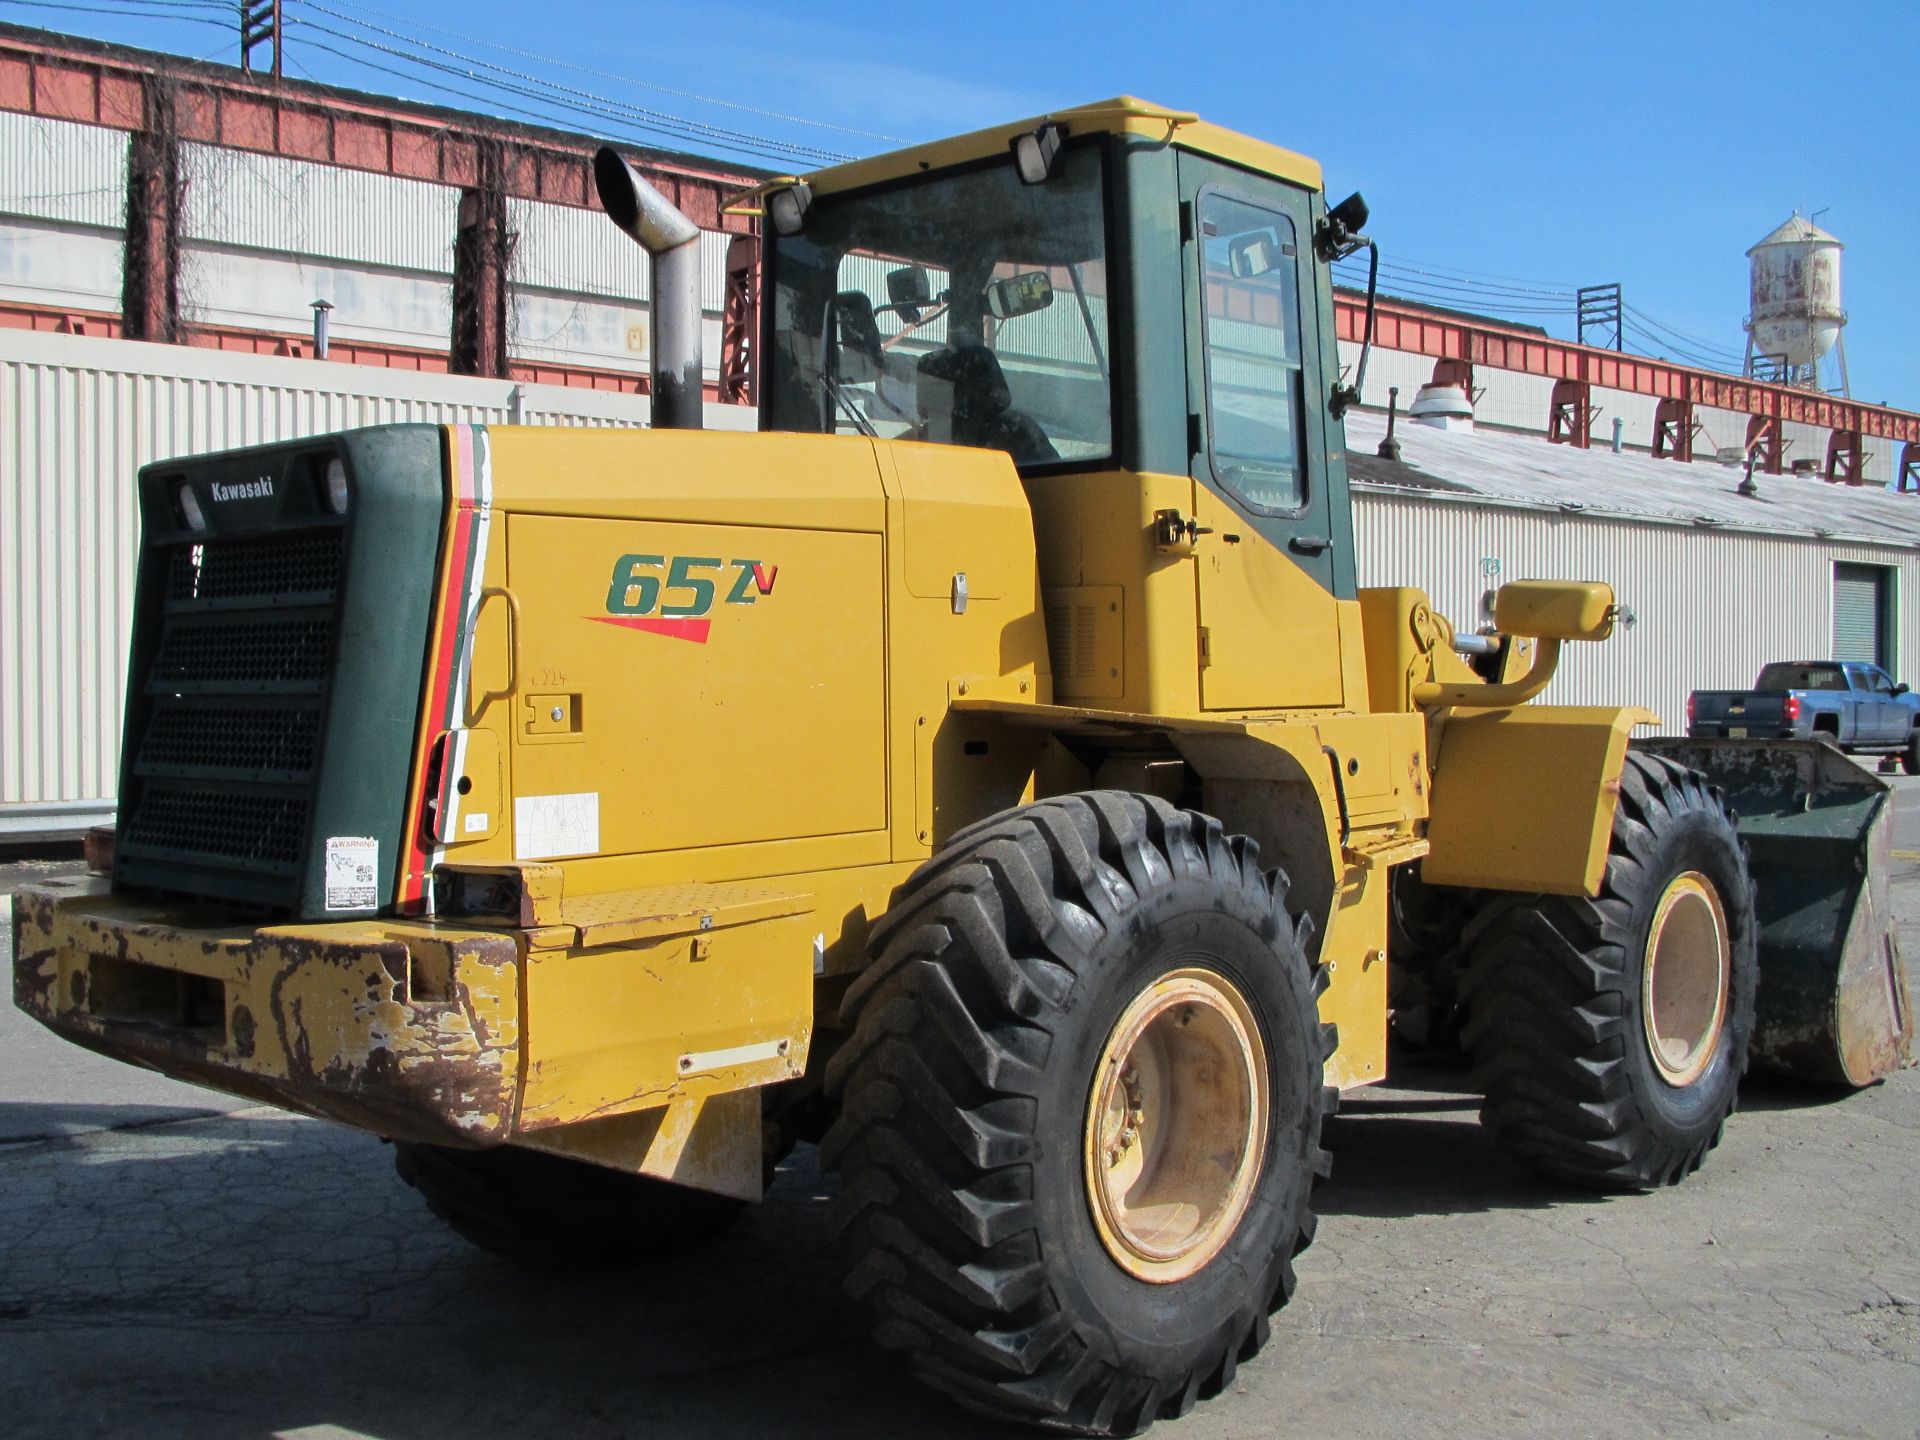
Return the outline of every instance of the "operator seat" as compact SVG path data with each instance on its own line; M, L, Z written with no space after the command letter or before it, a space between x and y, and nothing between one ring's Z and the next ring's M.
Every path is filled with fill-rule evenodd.
M1010 388L995 354L982 343L961 343L928 353L918 362L916 382L918 405L929 422L929 439L948 439L957 444L1004 450L1018 463L1039 462L1061 458L1042 427L1032 417L1012 408Z

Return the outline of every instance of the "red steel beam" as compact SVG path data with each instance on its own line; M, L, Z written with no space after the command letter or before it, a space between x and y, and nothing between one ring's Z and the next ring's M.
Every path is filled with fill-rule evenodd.
M429 107L348 95L300 82L258 79L223 67L34 32L0 32L0 109L131 130L141 129L148 113L148 86L159 75L178 96L180 138L465 188L479 183L482 145L499 142L507 150L502 185L509 196L584 207L593 204L592 144L559 134ZM1385 348L1627 391L1907 443L1920 442L1920 415L1631 355L1381 299L1375 341ZM721 213L725 195L758 179L755 173L685 157L638 155L639 168L703 229L751 234L752 218ZM1341 292L1335 298L1337 334L1357 343L1364 327L1364 301Z
M0 109L133 131L144 127L150 83L158 76L178 95L179 138L458 187L470 187L479 182L482 144L490 141L506 147L504 189L513 197L584 207L593 205L592 141L569 142L563 134L425 107L342 94L302 82L250 76L224 67L39 33L0 33ZM758 174L696 159L635 151L636 166L703 229L747 233L754 229L750 217L722 214L723 197L756 181Z
M1856 432L1862 436L1920 443L1920 414L1697 369L1669 361L1599 349L1464 317L1435 313L1382 298L1377 304L1376 345L1467 365L1504 369L1707 406L1785 421ZM1364 336L1365 298L1342 293L1334 296L1338 338L1357 344Z

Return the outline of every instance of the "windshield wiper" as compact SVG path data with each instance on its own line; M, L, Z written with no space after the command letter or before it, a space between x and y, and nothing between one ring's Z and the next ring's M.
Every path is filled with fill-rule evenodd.
M845 413L860 433L869 438L878 438L878 431L842 388L838 378L839 323L838 306L835 300L828 300L823 318L819 372L824 396ZM821 418L823 432L832 433L837 430L831 410L824 407Z
M1110 392L1110 380L1107 361L1084 288L1081 274L1082 262L1072 262L1067 267L1068 272L1103 384Z

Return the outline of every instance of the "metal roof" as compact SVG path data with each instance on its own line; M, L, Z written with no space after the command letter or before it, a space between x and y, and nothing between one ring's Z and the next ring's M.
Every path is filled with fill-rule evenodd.
M1790 218L1745 252L1749 257L1757 250L1770 245L1815 242L1829 243L1844 248L1843 242L1796 211Z
M1713 462L1685 463L1629 451L1617 454L1601 445L1586 451L1531 435L1481 428L1473 432L1441 430L1400 419L1394 431L1402 449L1399 462L1382 459L1375 453L1387 430L1384 414L1355 410L1346 416L1349 473L1356 489L1447 502L1485 503L1599 517L1920 549L1920 495L1896 493L1884 487L1831 484L1812 476L1754 474L1758 496L1737 493L1745 469Z
M974 160L1006 154L1013 137L1054 121L1074 134L1111 133L1135 135L1201 153L1316 190L1324 187L1320 163L1296 152L1205 122L1192 112L1167 108L1130 96L1120 96L817 170L805 178L817 194L837 193Z

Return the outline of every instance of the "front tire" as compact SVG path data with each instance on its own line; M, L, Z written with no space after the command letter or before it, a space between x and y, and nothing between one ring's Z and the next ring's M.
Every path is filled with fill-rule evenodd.
M1485 1099L1481 1116L1504 1146L1548 1175L1597 1189L1637 1189L1675 1183L1695 1170L1720 1137L1746 1067L1758 973L1752 887L1732 815L1703 777L1657 755L1628 752L1605 873L1598 897L1515 896L1491 905L1468 939L1475 955L1466 993L1469 1019L1465 1032Z
M1293 1292L1292 1258L1311 1238L1310 1187L1329 1167L1319 1136L1331 1099L1321 1077L1334 1037L1317 1019L1315 997L1324 984L1285 909L1285 879L1259 871L1255 844L1152 797L1102 792L1042 801L971 826L909 880L874 935L875 962L847 996L855 1034L827 1074L843 1105L822 1154L845 1175L838 1224L852 1292L870 1311L879 1343L904 1352L917 1376L980 1413L1089 1435L1131 1434L1221 1389L1268 1338L1268 1318Z

